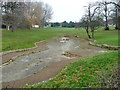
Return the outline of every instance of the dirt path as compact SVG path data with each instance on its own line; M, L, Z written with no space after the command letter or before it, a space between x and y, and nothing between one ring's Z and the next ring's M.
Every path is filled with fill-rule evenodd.
M100 54L100 53L108 52L109 50L102 49L97 47L90 46L88 45L88 41L82 41L82 43L77 40L78 41L78 43L75 42L73 43L73 42L70 42L67 44L67 43L66 44L63 44L63 46L62 46L62 50L64 49L66 49L66 50L63 51L66 51L67 53L64 53L64 55L66 55L66 56L70 56L71 58L70 59L66 59L61 61L61 60L58 60L58 57L54 58L54 60L58 60L59 61L54 62L48 65L47 65L47 67L45 67L37 72L38 72L30 76L27 76L26 78L23 78L18 80L10 81L6 83L3 83L3 87L5 88L6 86L7 88L13 88L14 87L14 88L22 88L27 83L27 84L34 84L34 83L38 83L38 82L45 81L45 80L48 80L50 78L54 77L56 75L68 64L72 62L73 62L79 59L78 59L85 58L85 57L93 56L93 55ZM47 49L47 46L46 45L48 43L44 42L45 43L39 44L39 47L35 49L35 51L45 50L45 55L49 56L49 55L53 55L54 53L53 54L49 50L46 51L45 49ZM56 48L61 47L61 46L59 46L59 45L62 45L59 43L55 41L55 42L51 43L49 47L54 48L57 50L52 52L58 53L57 55L59 55L60 54L61 56L64 56L61 54L62 51L61 51L61 49L56 49ZM74 43L76 43L75 45L77 44L80 44L80 46L77 45L77 46L74 46ZM17 53L14 53L13 57L15 55L18 54L18 52ZM37 53L37 55L41 55L41 53ZM45 56L42 57L43 58L43 60L47 60L44 58ZM64 58L59 57L60 59L64 59ZM58 47L55 48L56 45L58 45ZM71 47L71 44L73 44L72 47ZM21 53L25 53L25 52L21 52ZM31 57L32 55L28 56ZM29 53L28 51L25 51ZM48 54L48 52L51 54ZM33 54L33 57L35 54ZM65 47L63 48L63 46ZM70 47L68 48L68 46ZM71 48L73 48L72 50ZM59 51L59 53L57 51ZM45 47L43 48L43 47ZM38 48L40 48L38 49ZM32 52L32 50L31 51ZM6 57L7 58L7 56ZM52 42L52 41L51 42ZM53 46L54 46L54 47ZM67 46L67 47L66 46ZM74 48L73 47L74 47ZM66 48L67 48L67 49ZM20 52L19 52L20 53ZM54 56L55 57L55 56ZM25 58L25 57L24 57ZM72 59L73 58L73 59Z

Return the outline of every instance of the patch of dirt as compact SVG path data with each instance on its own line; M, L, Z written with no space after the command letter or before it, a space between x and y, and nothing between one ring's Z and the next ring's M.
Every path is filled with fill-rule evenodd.
M81 57L81 55L75 54L68 51L67 51L63 54L61 54L66 56L69 57Z

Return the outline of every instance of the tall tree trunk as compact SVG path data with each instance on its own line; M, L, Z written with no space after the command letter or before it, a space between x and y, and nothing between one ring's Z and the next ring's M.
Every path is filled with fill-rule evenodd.
M91 39L91 37L89 33L89 29L88 31L89 27L88 26L85 28L89 39Z
M94 24L95 23L91 22L91 29L92 35L92 39L94 39Z
M12 32L15 32L15 26L12 26Z
M119 12L118 23L118 30L120 30L120 14Z
M107 3L105 1L105 21L106 19L105 24L105 30L109 30L108 24L108 20L107 9L108 11L107 7Z
M118 30L120 30L120 7L118 9ZM120 1L119 4L120 5Z
M105 25L105 30L109 30L107 17L106 15L105 20L106 18Z
M118 7L116 5L116 24L115 29L118 30Z

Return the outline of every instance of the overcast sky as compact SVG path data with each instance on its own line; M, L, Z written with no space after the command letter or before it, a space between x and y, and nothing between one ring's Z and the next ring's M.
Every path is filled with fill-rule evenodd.
M66 22L72 21L76 22L80 20L82 16L83 14L84 16L85 11L85 7L83 6L85 6L90 2L101 1L103 0L40 0L42 1L49 4L51 7L52 5L53 13L54 11L53 16L53 18L52 16L51 22L59 22L68 21Z

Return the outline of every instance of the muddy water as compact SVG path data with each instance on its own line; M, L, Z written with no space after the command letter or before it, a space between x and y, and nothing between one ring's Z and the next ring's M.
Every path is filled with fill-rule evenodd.
M16 59L15 61L8 65L3 66L2 69L2 76L3 82L7 82L15 80L21 79L34 74L41 70L43 68L55 62L63 60L67 60L71 58L69 57L67 57L62 54L66 51L70 51L75 52L77 51L79 53L78 51L87 52L92 52L93 54L97 52L102 53L103 50L102 49L98 50L93 50L85 48L84 49L79 46L83 43L81 40L71 39L65 42L61 42L61 39L56 39L58 40L53 40L49 43L47 45L49 49L38 53L33 53L28 55L22 56ZM74 58L76 57L71 57Z

